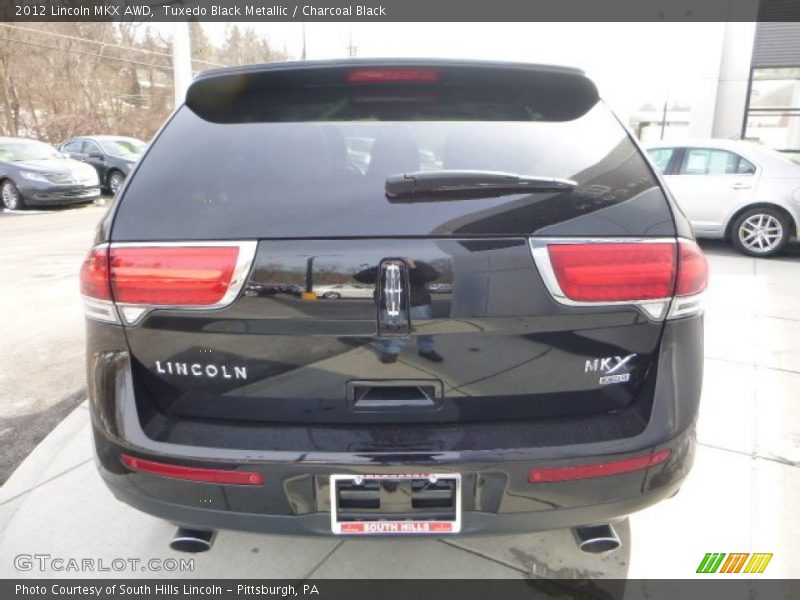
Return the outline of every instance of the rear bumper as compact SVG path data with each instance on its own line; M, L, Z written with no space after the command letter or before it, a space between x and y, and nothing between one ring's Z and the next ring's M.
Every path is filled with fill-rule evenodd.
M505 535L576 527L586 524L597 524L613 522L656 503L674 494L681 487L677 484L669 488L614 502L575 508L556 509L548 511L497 514L475 511L464 511L461 535ZM112 488L117 498L141 511L189 528L236 530L269 534L304 535L331 535L330 513L316 513L304 515L279 515L234 513L189 507L129 494Z
M461 534L508 534L564 528L615 521L675 494L690 470L694 454L694 426L660 445L621 455L584 457L579 460L541 460L536 449L520 450L510 462L438 462L434 465L387 460L382 464L376 460L367 465L362 462L310 465L299 463L247 463L246 470L262 472L265 482L262 486L226 486L175 480L128 470L118 461L123 449L96 432L99 468L105 482L118 499L144 512L180 525L197 528L240 530L275 534L312 535L332 535L331 528L328 481L331 474L368 473L459 472L463 479L462 500L464 508ZM557 465L596 463L622 459L668 448L673 453L664 464L627 474L572 481L532 484L526 479L531 468ZM215 464L220 468L237 468L241 463ZM520 454L529 454L530 458L520 460ZM566 457L570 448L561 448ZM164 458L142 456L156 460Z

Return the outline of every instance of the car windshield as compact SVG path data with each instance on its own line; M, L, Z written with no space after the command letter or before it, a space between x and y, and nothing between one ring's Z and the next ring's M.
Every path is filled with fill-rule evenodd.
M111 154L127 156L128 155L137 156L141 155L144 151L146 144L137 140L120 138L122 139L104 140L102 144L108 153Z
M0 143L0 160L11 161L45 160L63 157L60 153L52 147L44 143L32 141L27 142L12 142Z

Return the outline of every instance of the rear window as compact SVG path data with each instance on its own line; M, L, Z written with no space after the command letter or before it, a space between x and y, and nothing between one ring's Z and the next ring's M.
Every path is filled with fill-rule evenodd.
M113 233L114 239L198 239L429 234L444 223L453 223L453 231L465 213L492 212L517 202L534 202L553 196L554 192L425 202L394 202L385 196L385 180L389 175L428 170L488 170L535 176L573 179L580 184L574 191L557 193L565 201L595 202L598 208L624 200L655 185L648 168L618 122L603 104L590 95L578 115L553 107L552 90L537 99L536 90L507 89L503 95L479 85L470 90L461 85L439 94L434 86L359 86L344 97L340 88L273 95L264 90L250 90L242 97L191 102L179 110L150 148L128 186L117 212ZM236 119L230 105L240 108L240 118Z

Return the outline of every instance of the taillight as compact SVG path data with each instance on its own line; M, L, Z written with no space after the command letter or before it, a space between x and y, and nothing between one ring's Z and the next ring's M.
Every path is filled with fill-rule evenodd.
M347 72L347 82L352 84L359 83L435 83L439 81L440 77L440 71L436 69L408 68L384 68L376 69L363 68Z
M675 243L596 243L592 244L547 244L549 255L558 284L566 297L576 302L614 302L665 298L672 294L675 275L676 252Z
M231 282L239 253L238 247L224 246L220 247L112 247L109 254L112 290L115 301L120 303L168 306L189 306L212 305L220 301L226 293Z
M254 256L256 242L203 242L199 243L157 244L116 244L97 246L88 256L81 270L81 290L87 310L87 316L110 322L117 322L115 307L125 323L132 324L152 308L219 308L230 304L241 290Z
M80 289L82 296L98 300L111 300L111 292L108 259L108 247L104 245L93 248L87 256L82 265L80 273Z
M700 309L700 293L705 289L707 278L707 264L701 249L693 241L668 239L654 240L550 240L533 238L531 244L534 259L548 289L556 300L564 304L576 306L594 306L614 304L631 304L637 306L653 319L672 318L697 313Z
M264 481L262 474L254 471L247 471L220 469L190 467L146 460L123 454L120 461L130 469L162 477L192 481L198 482L237 485L262 485Z
M696 243L686 240L681 240L679 244L679 257L676 286L675 295L682 296L697 294L702 292L707 288L708 268L706 257Z
M599 463L569 466L553 467L534 469L530 471L528 479L529 483L545 483L603 477L633 472L655 466L666 461L672 453L668 448L651 454L621 460Z

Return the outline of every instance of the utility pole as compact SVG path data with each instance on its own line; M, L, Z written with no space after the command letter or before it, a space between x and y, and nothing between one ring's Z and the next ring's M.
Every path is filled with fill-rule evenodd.
M357 56L357 48L353 43L352 29L349 33L349 43L347 48L349 57L353 57Z
M187 90L193 78L191 56L191 46L189 22L176 22L172 23L172 42L173 76L175 106L177 107L184 102Z
M660 139L663 140L664 138L667 120L668 102L666 98L663 106L661 126Z
M302 60L306 60L306 30L305 21L301 22L302 32L302 52L301 56Z

